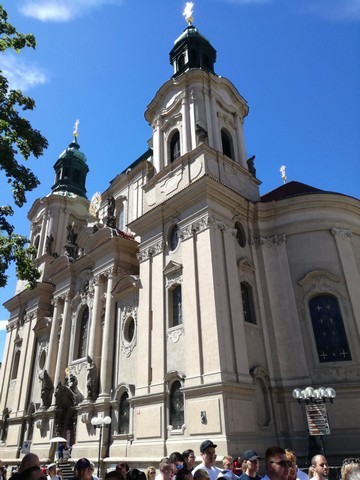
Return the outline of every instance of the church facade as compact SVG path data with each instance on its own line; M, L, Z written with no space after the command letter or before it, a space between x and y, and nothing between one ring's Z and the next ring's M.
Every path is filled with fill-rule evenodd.
M160 88L144 114L152 129L152 139L146 152L111 182L109 188L89 201L86 196L87 163L76 136L54 165L55 179L49 195L34 202L29 213L31 243L38 248L34 261L43 274L34 291L19 281L14 296L5 303L10 314L0 382L0 458L8 464L17 464L24 441L42 458L54 455L50 440L57 435L68 439L74 459L85 456L97 462L99 434L90 421L96 416L110 416L112 423L102 431L101 458L107 467L124 459L135 466L147 466L173 451L193 448L198 454L200 442L209 437L217 444L218 457L252 448L262 454L273 443L295 450L304 460L310 450L305 410L292 396L292 389L324 386L336 389L335 403L327 405L332 434L324 438L328 458L334 462L358 452L360 425L360 377L360 201L354 198L291 181L261 197L253 158L247 158L243 131L248 105L230 81L215 74L216 51L191 22L169 52L174 75Z

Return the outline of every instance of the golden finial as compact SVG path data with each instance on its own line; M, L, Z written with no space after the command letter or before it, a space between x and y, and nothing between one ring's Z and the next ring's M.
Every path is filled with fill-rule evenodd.
M78 136L78 127L80 122L77 118L76 122L75 120L73 135L76 140Z
M194 22L193 11L194 3L192 2L187 2L184 9L183 15L188 24L190 25Z
M280 168L281 177L283 181L284 185L285 184L287 180L286 171L286 166L284 165L283 164Z

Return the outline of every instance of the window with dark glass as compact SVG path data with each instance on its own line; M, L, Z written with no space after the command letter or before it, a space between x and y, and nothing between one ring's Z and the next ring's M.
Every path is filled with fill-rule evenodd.
M79 183L80 181L80 171L76 169L74 169L73 174L73 178L74 182Z
M17 378L19 365L20 359L20 350L17 350L15 353L14 357L13 370L12 368L11 380L13 380Z
M235 224L236 234L236 239L238 243L241 247L245 247L246 243L246 236L245 231L243 227L240 222L236 222Z
M129 397L127 392L125 392L121 397L119 407L119 427L118 425L119 434L125 434L129 433L129 426L130 410L130 406Z
M182 293L181 286L179 285L172 290L171 289L172 311L172 325L170 326L177 326L181 324L182 324Z
M318 295L309 300L309 307L314 335L317 348L319 363L346 361L352 360L347 338L341 313L337 298L331 295Z
M77 358L82 358L86 356L87 340L88 335L89 317L89 309L90 308L86 307L81 316L81 319L79 331L79 340L78 347Z
M170 143L170 161L172 162L176 160L180 155L180 136L179 131L176 131L172 136Z
M178 225L174 225L171 229L170 231L169 238L169 247L171 251L175 250L179 242L179 229Z
M252 290L252 288L249 284L245 282L241 282L241 291L243 308L244 320L249 323L256 324L256 320L254 306Z
M233 158L232 149L232 141L230 136L223 128L221 131L222 149L223 153L230 158Z
M181 429L184 424L184 396L181 390L181 385L179 381L175 381L171 386L170 395L170 409L169 407L170 413L170 425L175 429Z

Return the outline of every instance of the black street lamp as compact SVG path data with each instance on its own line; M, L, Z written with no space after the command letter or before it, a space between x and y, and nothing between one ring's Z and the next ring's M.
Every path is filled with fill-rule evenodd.
M330 428L327 413L326 402L334 403L333 401L336 396L336 391L332 388L320 387L316 389L309 386L302 390L298 388L294 389L292 393L293 398L297 400L299 404L304 403L305 407L309 431L310 436L320 436L322 454L325 455L323 435L330 435Z
M100 431L99 436L98 460L97 475L99 478L100 469L101 449L101 445L103 430L103 428L109 428L109 427L111 423L111 418L108 416L105 417L94 417L91 419L91 423L95 429L99 428Z

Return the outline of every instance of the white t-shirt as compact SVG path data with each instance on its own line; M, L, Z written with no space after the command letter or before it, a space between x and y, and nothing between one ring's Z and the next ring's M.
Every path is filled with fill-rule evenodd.
M220 472L221 474L222 472L223 471L219 468L214 466L209 468L204 465L205 464L201 464L199 465L193 469L191 473L194 474L195 471L201 469L203 469L207 471L210 477L210 480L216 480Z

